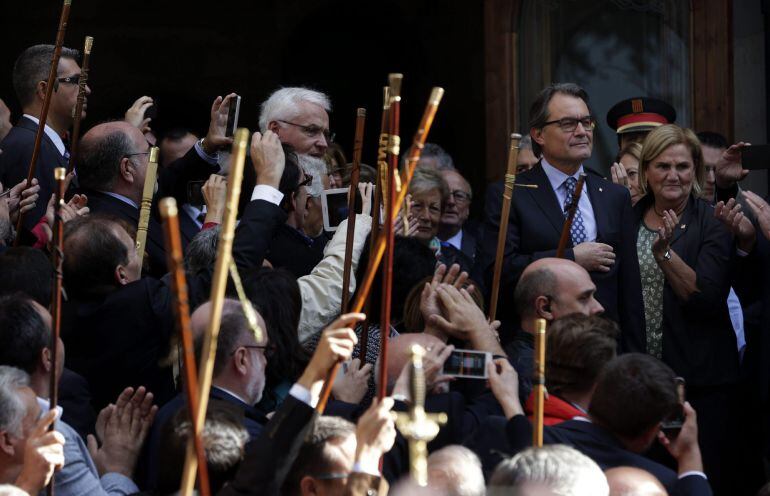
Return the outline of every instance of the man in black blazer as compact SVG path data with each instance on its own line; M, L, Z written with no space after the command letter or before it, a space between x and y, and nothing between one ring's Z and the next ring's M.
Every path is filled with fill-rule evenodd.
M80 187L79 193L87 195L91 213L108 213L126 221L130 225L137 227L149 155L150 146L139 129L125 122L117 121L97 125L84 135L80 145L80 156L76 169ZM219 172L217 151L233 142L231 138L225 137L225 127L231 94L224 98L217 97L211 107L209 131L205 138L199 141L180 159L158 170L156 199L172 195L180 206L187 202L187 185L189 181L208 179L209 175ZM166 271L166 259L163 234L160 223L153 208L148 228L146 248L150 265L150 274L160 278Z
M24 115L0 144L0 182L6 187L16 185L27 177L45 94L48 74L54 49L53 45L36 45L26 49L16 60L13 71L13 85ZM73 122L73 111L77 101L79 79L81 71L77 61L78 51L64 47L62 50L51 100L36 166L35 176L40 186L40 199L34 208L25 215L24 228L31 230L44 214L48 201L54 190L55 183L53 172L56 167L67 167L69 160L66 142L66 135ZM86 96L91 94L90 88L86 85ZM85 103L81 117L85 117Z
M699 445L696 415L689 403L680 404L675 374L669 367L649 355L630 353L616 358L607 364L599 376L586 418L572 420L544 428L543 438L545 444L564 444L574 447L591 458L603 469L624 466L636 467L648 471L658 478L672 495L711 495L712 491L704 473ZM490 384L504 410L507 421L500 417L488 419L470 440L469 444L480 455L486 471L493 468L502 456L511 455L529 446L532 439L532 427L517 399L516 373L504 362L501 374L492 367L490 371ZM656 440L664 446L677 462L677 472L643 456ZM679 413L683 413L684 421L678 430L663 430L662 426Z
M643 336L644 315L630 196L627 190L604 179L582 166L582 162L591 156L595 121L591 115L585 91L570 82L550 85L541 92L530 110L530 133L535 154L543 156L535 167L517 176L517 183L534 185L538 188L515 188L512 201L503 261L498 318L503 321L503 328L507 331L518 323L509 303L518 280L524 268L534 260L555 256L565 218L565 205L571 201L577 178L582 172L587 175L564 256L587 269L597 287L596 298L604 308L606 315L619 323L622 331ZM476 269L484 279L486 287L490 288L496 251L503 184L489 186L485 210L485 220Z
M143 384L152 390L160 406L176 395L171 369L158 363L167 356L169 339L174 330L172 294L167 278L140 277L140 268L134 242L119 223L96 215L73 221L65 233L64 250L67 254L64 269L65 286L69 297L63 312L62 337L68 346L67 365L88 379L95 407L100 408L110 401L116 391L120 391L129 384ZM262 138L257 133L252 141L252 157L268 149L267 158L254 160L258 183L242 216L235 234L233 256L238 267L242 269L260 266L272 237L287 215L278 205L282 197L277 188L284 169L284 155L279 141L272 132ZM214 265L187 279L190 303L193 308L207 299Z

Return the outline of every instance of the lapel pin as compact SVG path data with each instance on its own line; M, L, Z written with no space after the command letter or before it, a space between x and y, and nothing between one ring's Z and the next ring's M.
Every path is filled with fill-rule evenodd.
M599 192L603 192L603 188L600 187L598 188Z
M686 224L681 224L681 229L685 229L686 228Z

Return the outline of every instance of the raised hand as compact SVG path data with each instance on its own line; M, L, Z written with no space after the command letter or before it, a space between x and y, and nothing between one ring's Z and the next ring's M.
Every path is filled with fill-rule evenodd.
M371 183L359 183L358 188L360 192L362 200L362 214L368 215L372 216L372 196L374 185Z
M152 98L148 96L139 97L126 112L124 116L124 120L135 127L137 127L143 134L152 130L149 125L152 119L150 118L145 118L145 114L147 109L154 105L154 102Z
M233 143L233 138L225 136L230 103L237 95L232 93L223 98L218 95L212 104L210 112L210 122L207 134L204 139L202 145L205 152L210 155L215 154L219 149L227 147Z
M612 246L603 243L591 242L583 242L574 247L573 250L575 261L589 272L595 271L600 272L609 272L615 261L616 256L613 250Z
M49 426L53 423L56 417L56 410L49 410L40 418L27 438L24 454L24 461L22 469L14 484L30 494L38 494L50 481L54 474L54 470L62 467L65 463L63 448L66 439L60 432L48 430Z
M280 141L277 135L268 129L264 134L257 132L253 133L250 148L250 153L256 176L256 181L257 185L268 185L278 189L285 166L285 155Z
M742 156L741 152L743 148L751 145L748 143L741 142L732 145L726 150L723 153L716 165L715 172L715 177L716 185L720 188L730 188L748 175L749 171L742 168Z
M222 222L225 209L227 189L227 182L224 176L212 174L209 178L203 185L201 189L207 209L206 215L204 220L205 224L211 222L220 224Z
M27 187L27 180L25 179L16 185L12 187L8 197L8 204L10 219L15 223L21 213L25 213L34 208L39 197L39 193L40 187L36 178L32 178L31 186Z
M760 228L765 238L770 239L770 205L758 195L750 191L742 191L746 202L756 217Z
M750 252L753 248L756 241L756 231L753 225L749 219L744 216L741 205L732 198L726 202L721 201L716 204L714 213L716 218L735 236L739 246L743 251Z
M658 235L653 242L651 249L656 260L660 260L670 248L670 244L675 228L679 221L679 219L674 210L669 209L663 212L663 224L658 230Z
M630 189L627 171L626 170L623 164L619 162L615 162L611 167L611 178L613 183L623 186Z
M355 462L371 471L377 471L380 458L391 449L395 441L396 433L393 417L390 412L394 403L392 398L387 397L380 400L375 399L371 405L359 419L356 428L356 447Z
M510 364L507 359L501 358L487 363L488 381L491 391L502 407L505 415L508 419L516 415L523 414L523 410L520 403L519 398L518 376L515 370Z
M365 363L362 367L360 359L356 358L349 363L342 376L335 380L332 390L335 399L353 404L359 404L365 395L368 389L368 383L372 373L372 364Z

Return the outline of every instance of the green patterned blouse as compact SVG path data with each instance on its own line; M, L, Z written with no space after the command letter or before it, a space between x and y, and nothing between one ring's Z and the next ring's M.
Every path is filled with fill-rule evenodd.
M657 231L650 230L642 221L640 225L637 240L637 252L640 270L643 294L644 311L646 322L646 342L647 352L658 359L662 359L662 335L663 313L663 293L665 278L652 253L652 245L657 236Z

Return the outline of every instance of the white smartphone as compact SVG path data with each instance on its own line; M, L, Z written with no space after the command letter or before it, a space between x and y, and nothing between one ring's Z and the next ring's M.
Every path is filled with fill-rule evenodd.
M487 368L487 363L492 360L492 355L488 352L470 350L454 349L443 365L442 374L461 378L484 379L488 379Z
M344 220L348 218L348 188L337 188L323 191L321 198L324 229L330 232L336 231L340 223ZM355 207L357 212L361 211L362 207L362 199L360 190L356 190L356 196Z

